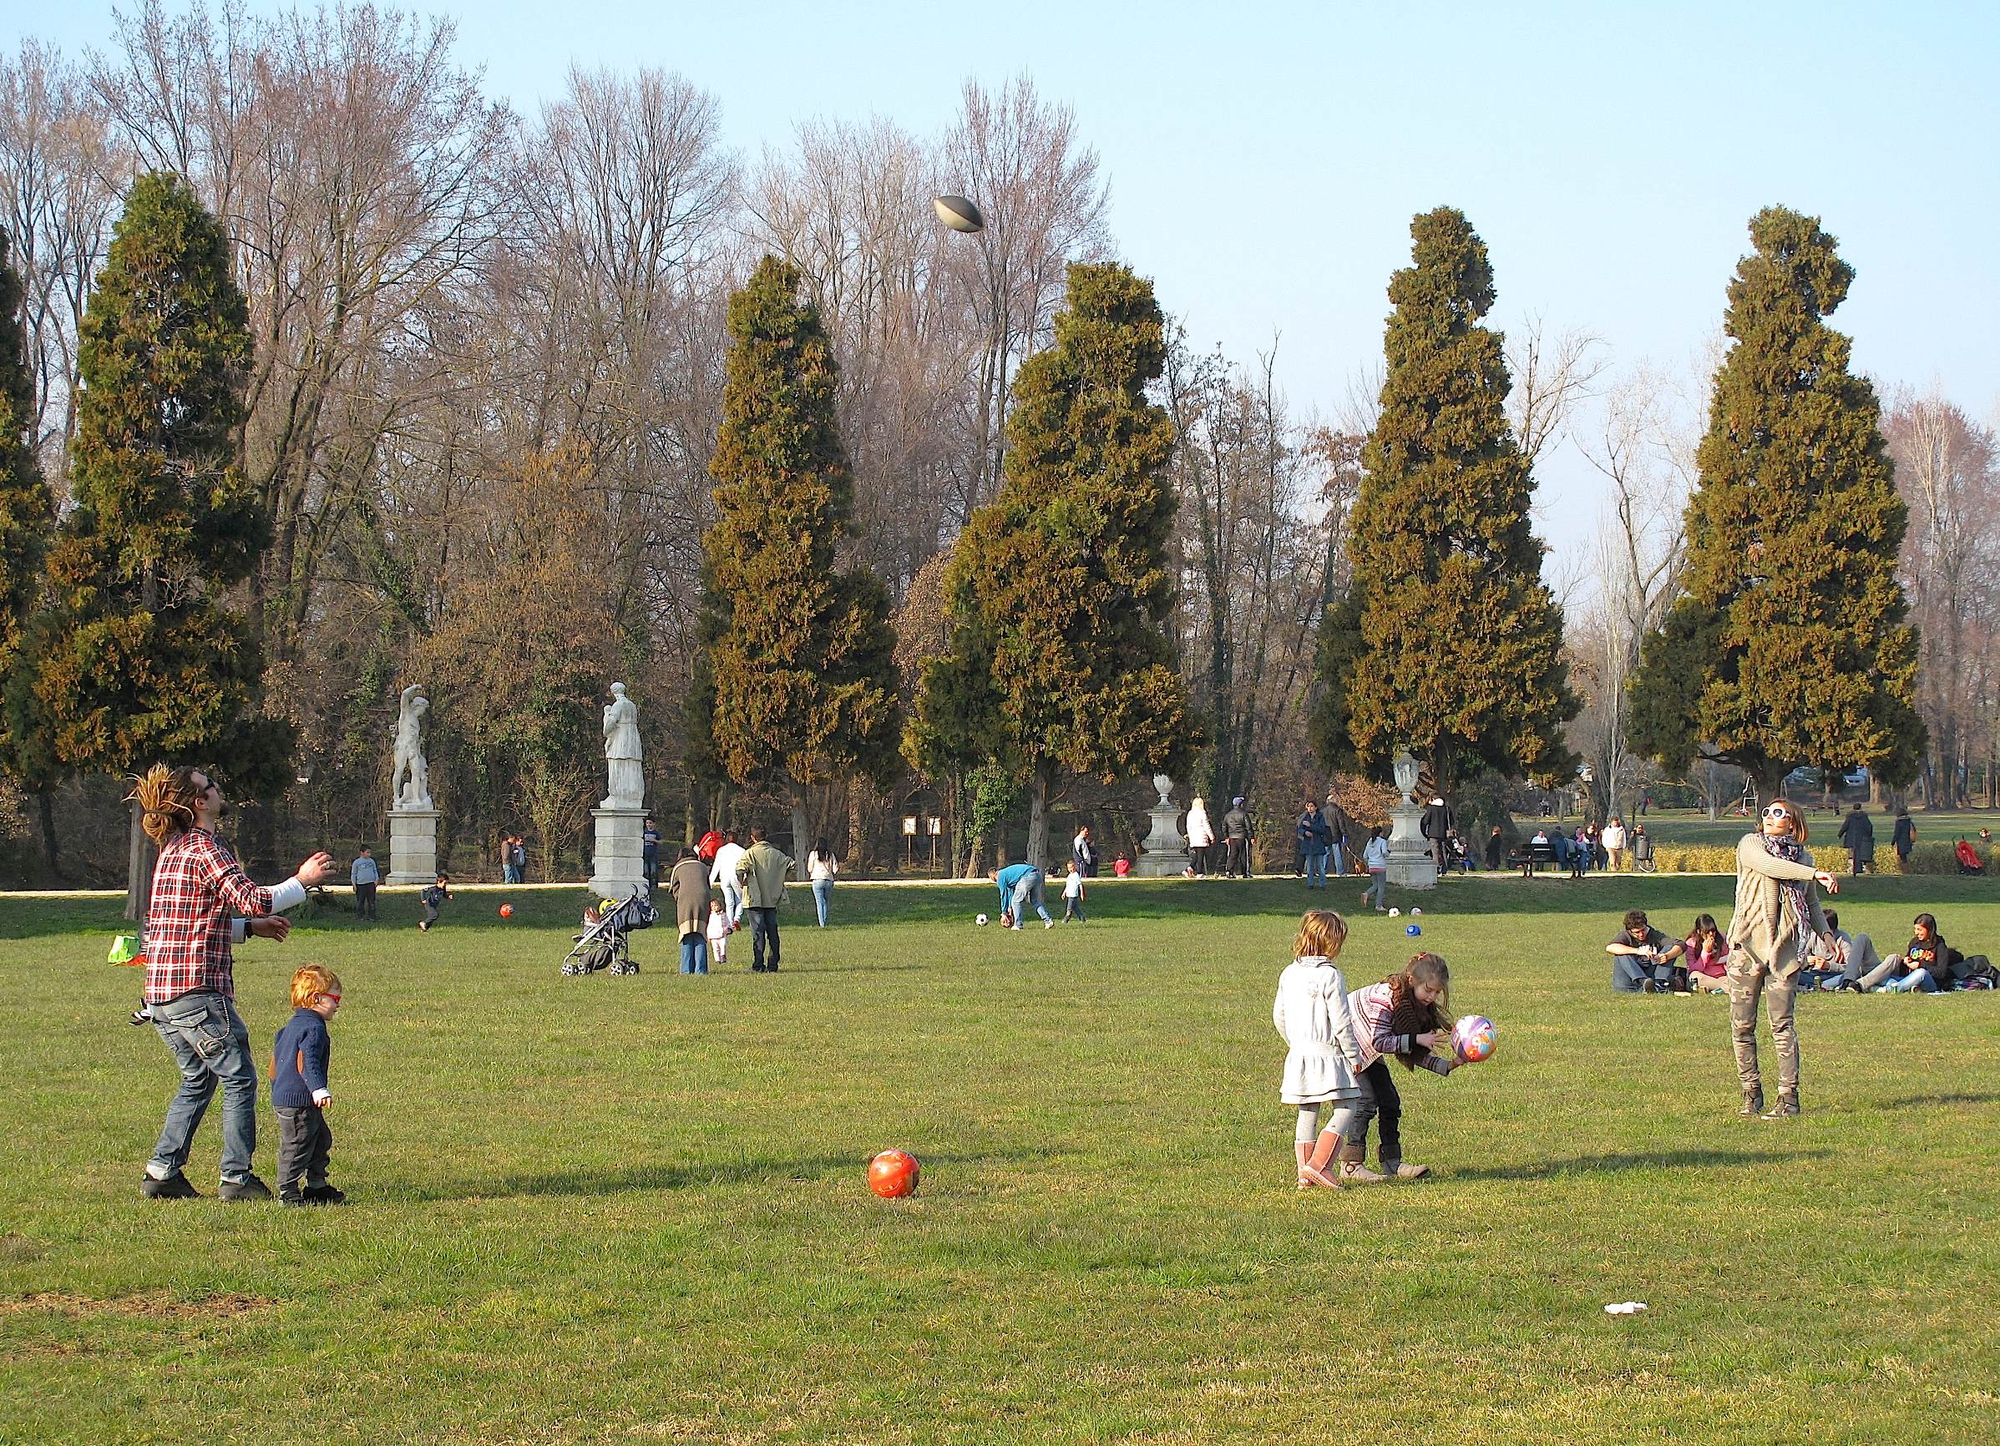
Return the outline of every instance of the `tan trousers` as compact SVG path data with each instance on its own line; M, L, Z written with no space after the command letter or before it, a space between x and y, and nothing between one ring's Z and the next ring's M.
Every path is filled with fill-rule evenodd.
M1758 998L1763 995L1778 1059L1780 1093L1796 1095L1799 1086L1800 1056L1794 1025L1795 985L1803 963L1789 943L1774 964L1766 964L1744 948L1732 951L1726 970L1730 987L1733 1046L1742 1088L1746 1094L1762 1093L1756 1041Z

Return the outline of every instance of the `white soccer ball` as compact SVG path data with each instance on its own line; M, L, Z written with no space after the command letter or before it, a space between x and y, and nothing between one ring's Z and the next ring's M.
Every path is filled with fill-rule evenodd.
M1418 916L1422 915L1423 911L1420 907L1413 907L1410 912L1412 916Z
M976 916L976 923L980 926L986 926L989 922L989 917L986 913L981 913Z
M1388 910L1389 917L1399 917L1401 913L1401 908L1393 907Z

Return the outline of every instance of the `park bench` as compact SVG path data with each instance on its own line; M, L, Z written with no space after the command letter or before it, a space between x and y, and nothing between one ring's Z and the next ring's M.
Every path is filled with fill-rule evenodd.
M1543 867L1555 868L1558 862L1553 845L1547 842L1539 843L1530 842L1515 847L1507 856L1508 868L1519 868L1524 878L1531 877Z

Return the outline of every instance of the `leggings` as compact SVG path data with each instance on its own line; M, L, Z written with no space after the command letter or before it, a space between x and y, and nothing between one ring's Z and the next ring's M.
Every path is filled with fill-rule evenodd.
M1356 1104L1351 1098L1299 1104L1295 1136L1296 1143L1312 1144L1321 1132L1319 1118L1322 1108L1330 1111L1325 1129L1346 1138L1351 1134L1357 1114Z

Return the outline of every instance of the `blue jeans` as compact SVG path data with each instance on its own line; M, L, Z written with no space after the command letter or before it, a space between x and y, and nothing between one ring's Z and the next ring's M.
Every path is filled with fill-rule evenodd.
M680 972L685 975L690 974L706 975L709 971L707 940L701 933L682 935Z
M1327 854L1322 851L1307 851L1304 860L1308 887L1325 888Z
M832 879L812 880L811 885L816 907L819 927L825 928L828 922L830 899L834 884Z
M188 1158L192 1139L219 1084L223 1090L223 1145L219 1172L223 1181L238 1181L250 1174L256 1138L256 1105L259 1083L257 1067L251 1057L247 1029L232 1002L215 991L195 991L152 1007L153 1024L179 1064L183 1082L170 1104L153 1157L154 1173L169 1176L181 1172Z
M1921 968L1912 970L1901 978L1884 984L1880 988L1885 992L1924 992L1928 993L1941 992L1929 970Z
M1054 923L1046 906L1043 876L1038 873L1026 876L1014 889L1012 899L1012 911L1015 919L1014 928L1022 928L1027 907L1031 905L1045 923Z
M781 944L777 907L748 907L747 912L751 918L752 941L752 972L774 972L779 968ZM767 943L769 952L768 966L765 958Z

